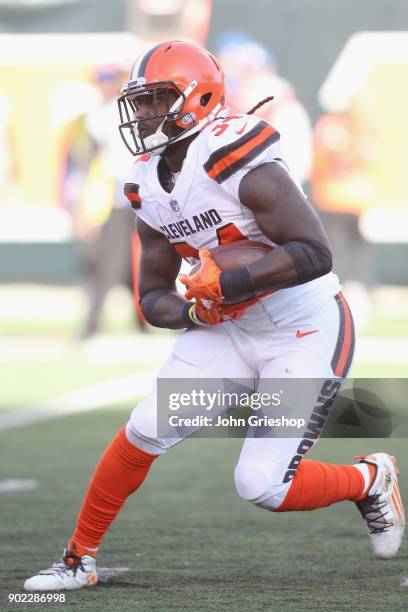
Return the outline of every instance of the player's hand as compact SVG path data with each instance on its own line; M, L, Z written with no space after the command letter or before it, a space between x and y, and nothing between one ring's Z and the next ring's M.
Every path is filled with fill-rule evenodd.
M222 315L218 306L213 301L209 300L203 300L197 299L195 305L195 310L196 314L200 320L204 323L208 325L215 325L224 321L225 320Z
M197 299L194 305L195 314L201 322L207 325L215 325L224 321L239 318L244 312L246 308L237 308L237 306L222 306L210 300L203 300Z
M260 293L255 297L240 303L228 305L224 305L221 303L218 307L219 313L224 320L232 319L236 319L240 318L249 307L257 303L264 297L273 293L273 290L268 290Z
M199 250L199 256L201 261L201 265L198 271L192 275L180 275L179 279L187 288L185 296L188 300L195 298L196 302L196 312L199 317L204 323L213 325L228 320L240 318L249 307L257 303L259 300L273 292L273 290L266 291L259 294L255 297L238 304L224 305L220 282L220 278L221 270L212 258L208 249Z
M187 290L185 295L186 299L208 300L217 305L222 299L222 294L220 284L220 278L221 270L212 258L208 249L199 250L199 256L201 261L201 265L198 271L192 275L180 275L179 280L186 286Z
M238 304L224 305L219 305L218 310L221 317L225 320L231 319L235 320L243 316L247 308L258 302L259 301L258 297Z
M189 319L196 325L215 325L229 319L234 318L228 315L223 316L219 305L210 300L203 300L197 299L193 305L189 307L188 315Z
M236 320L243 316L247 308L258 302L260 298L270 294L271 292L267 291L252 299L238 304L228 305L222 305L222 303L215 303L210 300L196 300L195 309L196 314L202 322L208 325L214 325L229 320Z

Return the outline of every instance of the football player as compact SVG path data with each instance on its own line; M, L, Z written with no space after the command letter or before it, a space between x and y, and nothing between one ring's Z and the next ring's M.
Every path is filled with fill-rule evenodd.
M354 345L353 319L336 276L331 272L332 260L327 236L317 216L281 156L278 132L251 112L232 116L224 106L224 74L216 58L206 51L186 42L170 41L153 46L136 61L119 99L121 121L120 130L128 148L139 158L124 189L135 212L142 249L139 289L144 316L154 326L184 330L176 342L171 356L158 373L159 378L243 378L265 380L269 378L324 378L321 395L334 396L333 378L345 379L351 367ZM404 515L398 488L395 458L385 453L374 453L351 465L335 465L302 458L318 436L314 435L282 438L247 436L234 474L238 496L268 511L283 512L321 508L345 500L355 502L365 520L375 556L386 560L397 554L404 531ZM60 561L24 582L26 590L69 590L97 584L96 553L104 536L125 502L142 484L156 458L182 439L159 436L157 425L157 389L134 409L129 420L109 444L93 474L73 533ZM263 242L275 248L250 265L222 273L208 250L214 246L247 239ZM177 293L175 285L182 259L202 263L196 274L180 276L187 289L185 297ZM247 294L258 296L233 306L223 302ZM317 398L303 409L311 416Z

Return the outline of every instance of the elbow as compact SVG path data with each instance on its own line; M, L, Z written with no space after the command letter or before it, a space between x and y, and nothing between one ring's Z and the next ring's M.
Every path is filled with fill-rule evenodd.
M166 322L164 319L163 315L160 311L159 302L162 297L167 295L172 291L166 288L158 288L150 291L144 294L140 301L140 307L147 322L153 326L158 327L167 327Z
M299 266L299 272L308 281L321 277L329 273L332 269L332 254L329 248L323 244L319 242L311 240L303 240L304 250L304 258L301 266Z
M323 276L331 272L333 267L332 254L330 250L326 248L326 254L322 255L317 277Z
M320 242L306 238L291 241L282 246L292 259L297 275L297 282L300 284L305 283L325 275L329 273L332 269L332 254L329 248Z

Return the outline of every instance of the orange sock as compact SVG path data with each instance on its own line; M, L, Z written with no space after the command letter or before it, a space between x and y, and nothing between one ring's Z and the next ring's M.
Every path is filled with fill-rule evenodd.
M283 502L277 511L305 511L325 507L344 500L357 501L364 497L367 487L362 473L352 465L334 465L306 459L302 460L294 477L290 488ZM375 471L374 466L368 466L371 470L369 475L373 478Z
M95 556L97 548L112 522L119 512L129 495L136 491L143 482L156 456L149 453L133 445L126 439L125 428L122 428L106 449L98 464L91 480L77 519L77 524L69 544L69 548L79 555L88 554Z

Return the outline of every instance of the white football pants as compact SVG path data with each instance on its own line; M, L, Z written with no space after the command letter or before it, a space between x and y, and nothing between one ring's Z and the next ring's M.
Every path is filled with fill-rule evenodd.
M171 356L159 371L158 378L234 378L259 380L258 392L262 387L262 379L281 378L311 378L322 379L345 378L350 370L354 348L354 328L351 314L343 295L326 298L318 308L314 305L310 312L302 312L302 316L286 317L284 322L277 322L265 301L250 308L241 319L214 326L196 328L183 333L176 342ZM304 440L306 433L301 431L299 437L271 438L253 438L249 428L235 472L235 481L238 494L243 498L265 508L272 510L281 506L301 459L317 440ZM171 446L180 442L182 438L162 438L157 435L157 391L156 386L148 398L143 400L133 411L126 427L127 436L130 442L143 449L156 455L165 453ZM310 417L316 404L317 395L310 402L310 410L302 411Z

